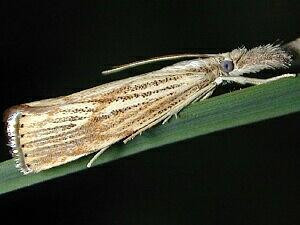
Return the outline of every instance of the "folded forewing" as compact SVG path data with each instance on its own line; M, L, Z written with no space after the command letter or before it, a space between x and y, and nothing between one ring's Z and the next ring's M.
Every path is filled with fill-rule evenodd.
M156 74L143 75L103 85L67 96L54 99L39 101L25 104L11 108L8 113L8 131L10 138L10 144L13 148L19 167L24 173L32 171L36 172L62 164L99 150L129 136L164 115L201 89L209 84L209 79L203 74L178 70L179 71L166 71Z

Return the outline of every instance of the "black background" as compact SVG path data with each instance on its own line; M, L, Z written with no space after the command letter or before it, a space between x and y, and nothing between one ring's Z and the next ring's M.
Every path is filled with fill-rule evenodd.
M81 224L270 224L297 224L300 203L299 194L299 113L215 133L149 151L81 172L0 196L1 218L8 216L9 220L4 224L15 224L15 219L21 219L24 223ZM108 69L110 65L117 65L144 58L167 54L194 52L218 53L244 45L250 47L276 41L286 42L299 37L299 1L206 1L18 1L5 1L1 3L1 21L2 27L0 43L2 76L0 85L1 111L10 106L25 102L64 95L109 81L99 75L101 70ZM0 160L9 159L8 149L5 145L4 133L2 130ZM240 87L232 85L226 88L222 87L216 94L233 90Z

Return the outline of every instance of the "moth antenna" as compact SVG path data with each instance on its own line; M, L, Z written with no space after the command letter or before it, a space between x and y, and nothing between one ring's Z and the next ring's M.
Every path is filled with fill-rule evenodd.
M215 56L215 54L178 54L174 55L169 55L157 57L139 61L134 62L127 64L121 65L109 70L103 71L102 72L103 75L107 75L115 73L132 68L139 66L156 62L172 60L180 59L185 58L198 58L196 57L205 58Z

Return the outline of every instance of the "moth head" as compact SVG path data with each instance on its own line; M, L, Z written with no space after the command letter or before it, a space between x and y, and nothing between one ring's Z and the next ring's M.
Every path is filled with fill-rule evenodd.
M234 76L238 76L249 73L255 73L265 69L270 69L285 68L289 66L291 61L291 56L286 52L278 45L273 45L269 44L262 46L256 47L249 50L248 51L245 47L236 49L232 51L227 53L221 54L221 58L219 66L221 71L225 75Z

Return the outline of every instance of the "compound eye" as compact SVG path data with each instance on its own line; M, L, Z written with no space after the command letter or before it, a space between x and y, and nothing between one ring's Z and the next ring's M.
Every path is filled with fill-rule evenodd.
M230 60L224 60L224 61L220 63L221 68L224 72L228 72L227 73L232 71L234 69L234 65L232 61Z

